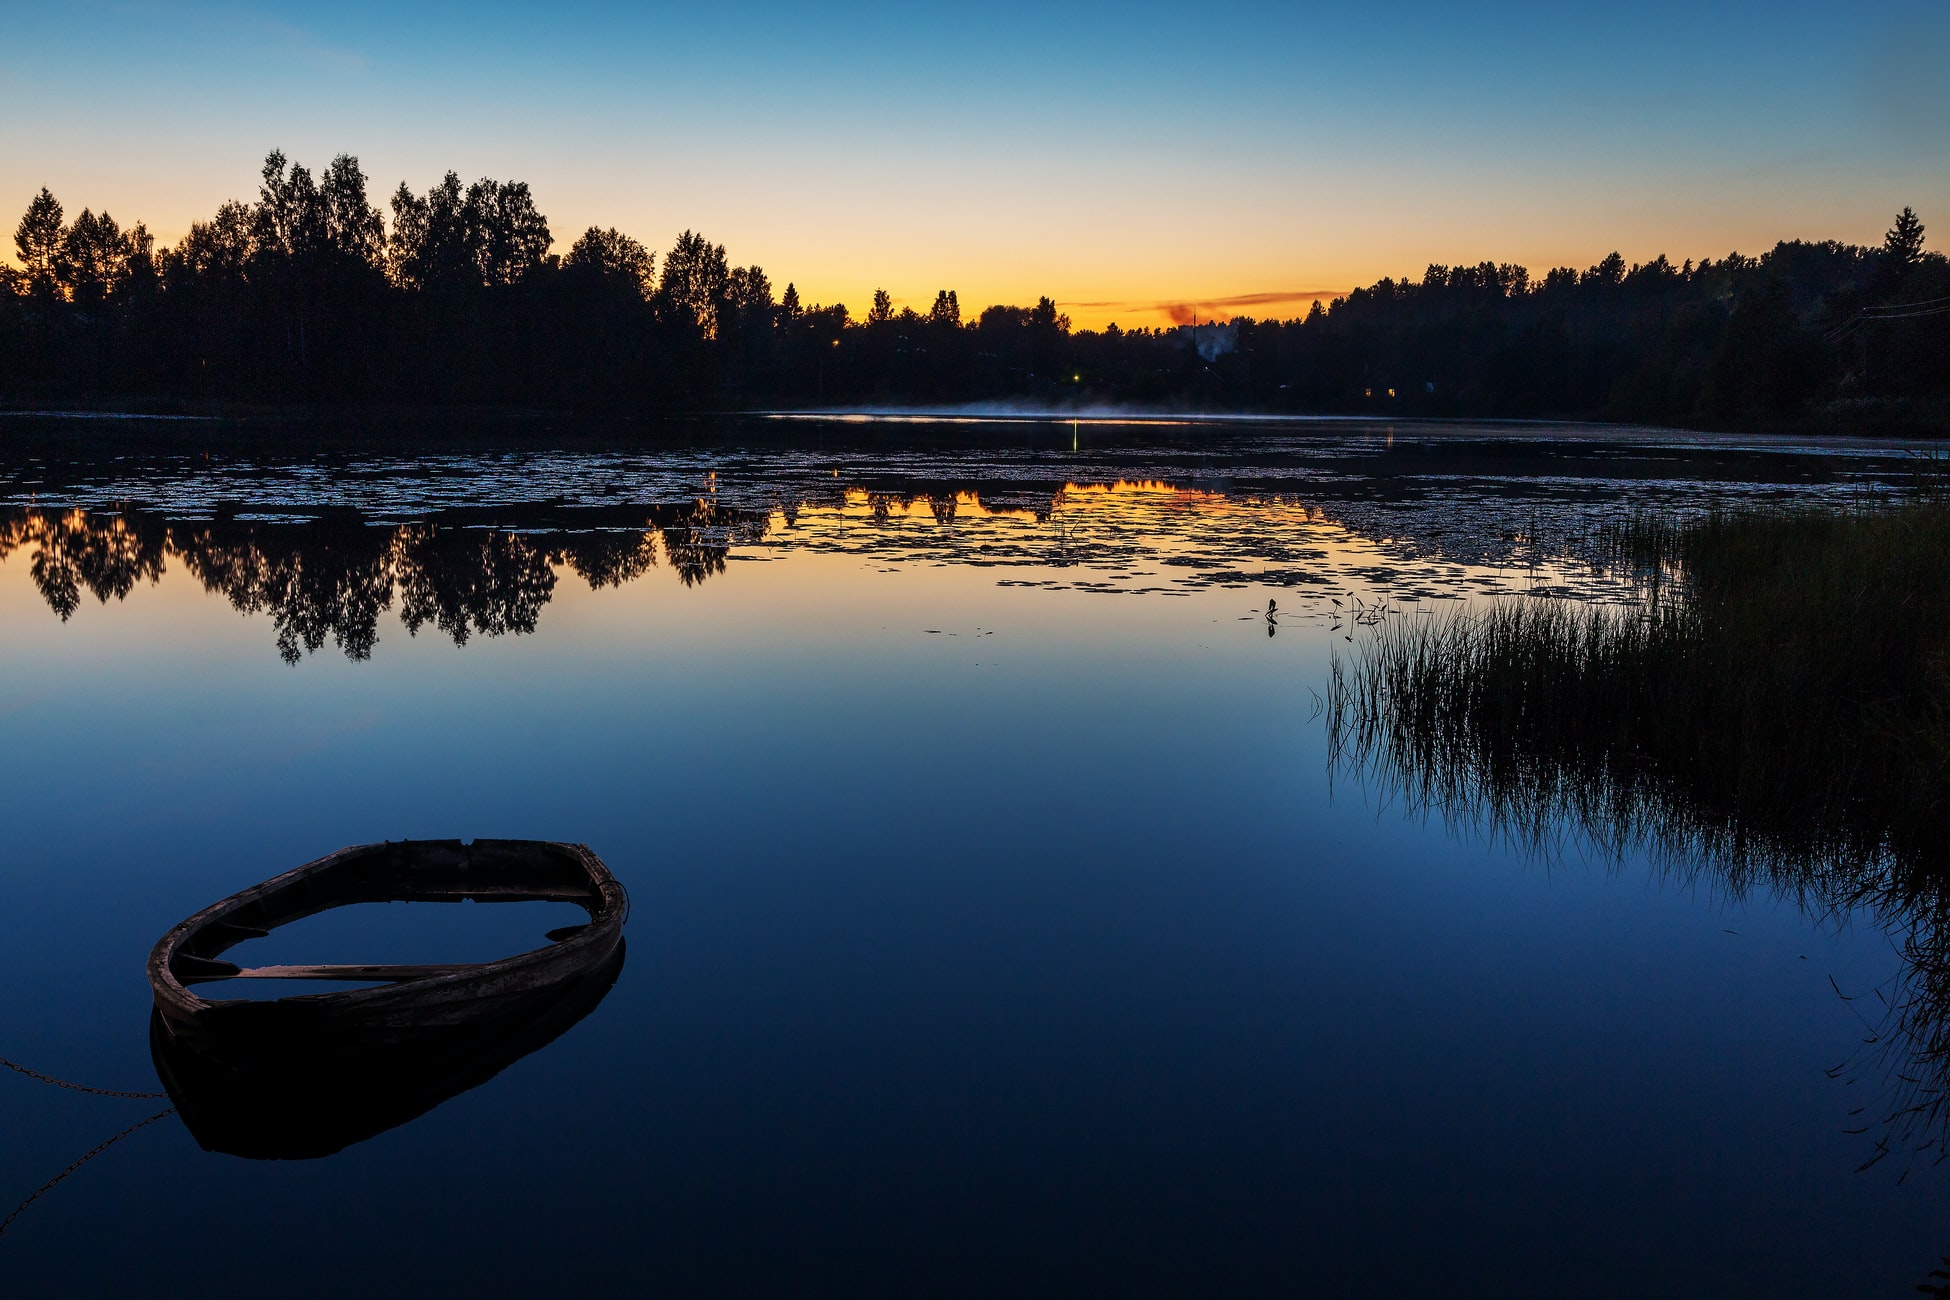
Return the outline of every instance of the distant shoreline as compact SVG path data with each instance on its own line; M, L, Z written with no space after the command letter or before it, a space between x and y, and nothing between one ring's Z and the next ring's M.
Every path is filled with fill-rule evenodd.
M905 430L917 437L984 430L1127 431L1149 438L1202 428L1246 437L1259 433L1327 434L1339 428L1364 438L1386 433L1425 439L1496 438L1655 443L1673 447L1795 444L1901 448L1942 443L1950 433L1950 422L1924 428L1845 426L1807 420L1782 427L1718 429L1624 421L1476 416L1387 416L1366 414L1032 408L990 402L958 407L867 404L851 407L733 410L631 416L468 406L422 407L243 406L190 413L169 402L151 410L133 402L127 407L0 406L0 451L23 436L62 442L80 439L128 440L143 447L242 450L261 442L410 449L470 442L510 446L715 443L737 434L757 443L791 445L798 435L823 437L848 430L882 445L899 442Z

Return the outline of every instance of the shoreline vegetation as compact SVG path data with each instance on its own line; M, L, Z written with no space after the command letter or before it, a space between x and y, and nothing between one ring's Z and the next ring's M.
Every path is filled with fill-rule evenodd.
M1688 522L1642 515L1601 538L1600 562L1637 578L1639 601L1619 608L1519 597L1476 612L1398 619L1378 629L1352 662L1335 662L1325 708L1335 769L1368 776L1387 797L1547 856L1582 842L1611 859L1642 848L1662 870L1739 895L1757 887L1794 899L1818 917L1867 916L1886 929L1903 958L1903 973L1885 989L1849 991L1865 1032L1861 1052L1836 1074L1878 1073L1886 1095L1859 1122L1879 1135L1871 1163L1896 1150L1940 1160L1950 1139L1950 499L1929 486L1905 503L1713 514Z
M0 407L278 416L366 411L623 416L864 406L949 407L992 401L1042 409L1602 421L1715 430L1950 435L1950 259L1926 249L1923 222L1905 208L1878 247L1786 240L1762 255L1628 265L1615 252L1585 270L1491 264L1428 267L1420 278L1384 279L1293 319L1078 331L1053 299L964 310L954 289L936 290L929 310L897 309L884 288L859 315L844 304L809 304L758 266L733 266L724 247L688 230L662 255L618 229L590 227L562 251L526 182L445 178L422 194L401 183L381 213L356 158L341 154L317 176L275 151L264 161L256 200L228 202L171 248L90 208L74 216L45 188L32 197L13 235L18 267L0 267Z

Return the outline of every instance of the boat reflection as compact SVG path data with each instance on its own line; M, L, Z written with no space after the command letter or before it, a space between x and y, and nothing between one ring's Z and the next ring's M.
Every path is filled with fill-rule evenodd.
M519 999L501 1015L484 1016L468 1024L431 1029L408 1041L376 1044L364 1036L320 1028L313 1017L288 1013L293 1003L255 1004L270 1014L247 1018L198 1038L170 1034L159 1011L150 1019L150 1047L157 1073L187 1128L205 1150L254 1159L306 1159L328 1156L405 1123L488 1081L509 1065L545 1047L590 1014L603 1001L622 969L626 949L620 943L606 963L551 991L547 1000Z

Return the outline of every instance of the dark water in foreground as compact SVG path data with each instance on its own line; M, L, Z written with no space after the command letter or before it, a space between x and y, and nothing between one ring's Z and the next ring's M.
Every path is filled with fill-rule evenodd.
M1872 1156L1850 1085L1827 1074L1864 1036L1852 1003L1899 964L1872 917L1811 917L1792 899L1743 895L1638 860L1536 859L1390 805L1330 765L1315 701L1359 601L1393 619L1505 592L1624 598L1575 556L1580 537L1632 506L1851 493L1899 480L1911 465L1895 450L1529 428L744 424L663 449L560 439L566 450L257 450L227 431L180 455L132 434L0 420L0 1056L94 1087L154 1091L143 958L162 931L210 901L345 844L409 837L535 837L588 842L631 890L627 964L604 1001L559 1039L423 1116L322 1160L263 1162L204 1152L174 1115L129 1136L32 1204L0 1234L7 1294L921 1294L1071 1293L1893 1296L1909 1293L1950 1246L1945 1170ZM334 912L265 939L261 961L478 961L530 946L562 918L544 907L412 904ZM0 1213L107 1137L169 1104L78 1095L0 1071Z

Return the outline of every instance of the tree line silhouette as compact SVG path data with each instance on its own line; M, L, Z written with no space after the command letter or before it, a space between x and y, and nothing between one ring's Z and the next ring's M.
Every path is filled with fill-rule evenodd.
M901 308L880 288L861 319L842 304L807 305L758 266L732 267L723 246L687 230L661 256L620 230L591 227L556 255L550 227L525 182L445 178L421 195L401 183L381 214L357 159L341 154L317 176L275 151L266 157L255 202L229 201L170 248L89 208L73 218L46 188L32 198L13 238L19 267L0 268L0 401L159 401L209 406L432 405L603 413L1006 400L1059 407L1099 402L1178 409L1438 416L1600 418L1713 427L1941 427L1950 408L1950 260L1925 248L1923 223L1905 208L1878 247L1789 240L1760 256L1627 265L1616 252L1584 271L1560 267L1538 278L1519 265L1430 266L1421 278L1385 279L1290 319L1165 328L1077 330L1051 299L964 313L954 290L938 290L926 312Z

